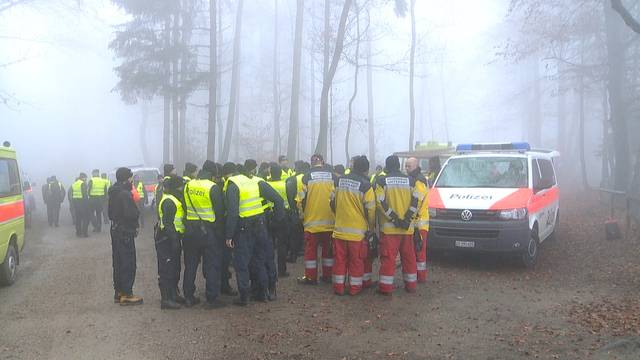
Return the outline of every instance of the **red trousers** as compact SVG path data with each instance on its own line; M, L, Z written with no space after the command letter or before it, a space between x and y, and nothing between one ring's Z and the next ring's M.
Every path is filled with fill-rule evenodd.
M335 263L332 270L333 289L336 294L342 295L344 291L347 273L349 277L349 291L350 295L355 295L362 291L364 271L364 261L367 257L368 253L368 245L364 240L356 241L348 241L333 238L333 243Z
M367 256L364 261L364 266L363 287L366 288L370 288L373 284L373 260L372 258L368 256L368 247L367 249Z
M419 283L423 283L427 281L428 272L427 265L427 252L428 230L420 230L420 234L423 242L423 246L420 252L416 253L417 278Z
M393 235L383 234L380 243L380 254L379 291L385 293L391 293L394 289L395 262L398 252L400 252L403 276L405 284L405 289L410 290L416 289L417 283L416 255L412 235Z
M330 280L334 263L333 257L330 255L331 253L332 232L325 232L313 233L305 232L304 235L305 245L304 254L305 276L308 279L315 281L317 280L317 249L319 245L322 246L322 277L326 280Z

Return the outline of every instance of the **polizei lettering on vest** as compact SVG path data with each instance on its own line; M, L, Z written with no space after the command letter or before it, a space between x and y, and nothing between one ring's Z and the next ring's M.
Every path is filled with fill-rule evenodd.
M456 200L490 200L494 199L492 195L483 195L463 194L451 194L449 198L449 199Z

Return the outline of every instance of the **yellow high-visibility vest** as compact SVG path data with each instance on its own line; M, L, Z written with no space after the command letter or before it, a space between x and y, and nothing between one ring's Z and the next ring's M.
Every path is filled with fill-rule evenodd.
M72 188L72 199L81 199L83 198L82 189L82 185L85 183L81 180L79 179L75 182L73 183Z
M160 229L162 230L166 227L163 222L163 213L162 208L163 202L168 200L173 202L176 207L176 212L174 218L174 226L177 232L183 235L185 231L184 220L184 210L182 204L175 196L165 193L163 193L162 200L159 202L158 209L160 219L159 220Z
M284 203L285 209L289 209L289 204L287 199L286 188L286 182L283 180L279 180L275 181L268 181L268 184L272 186L280 196L283 199ZM269 203L272 208L273 204L273 203L269 202Z
M92 196L104 196L105 194L105 188L106 184L105 180L100 177L92 177L91 180L91 187L89 195Z
M210 222L214 222L216 218L210 196L211 187L216 186L212 180L201 179L197 180L191 180L184 188L184 195L186 211L186 220L200 220Z
M264 210L260 194L258 182L253 179L251 179L244 175L240 174L229 178L228 181L235 183L239 190L239 216L242 218L247 218L253 216L259 215L264 213Z

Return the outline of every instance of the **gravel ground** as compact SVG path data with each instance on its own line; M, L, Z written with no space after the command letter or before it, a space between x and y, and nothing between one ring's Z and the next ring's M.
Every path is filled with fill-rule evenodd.
M144 297L146 304L136 307L121 307L112 303L110 242L106 233L92 235L89 239L77 239L67 217L60 228L48 229L40 214L34 228L29 231L17 282L12 287L0 288L0 359L396 359L529 359L640 358L635 336L640 335L638 290L640 286L640 253L637 240L605 241L603 223L609 212L594 193L582 193L562 197L562 218L557 240L543 243L538 264L534 270L525 270L509 259L490 256L440 256L431 260L429 281L413 295L399 290L391 297L382 297L369 290L356 297L334 297L327 283L313 287L297 285L293 276L280 282L278 302L253 304L246 308L227 307L219 310L207 310L201 307L170 312L160 310L156 276L156 266L150 221L137 240L138 268L135 291ZM302 268L300 259L289 271L299 276ZM198 293L204 285L200 278Z

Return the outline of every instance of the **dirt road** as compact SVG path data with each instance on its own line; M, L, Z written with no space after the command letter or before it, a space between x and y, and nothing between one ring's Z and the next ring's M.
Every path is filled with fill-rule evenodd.
M145 297L145 305L138 307L120 307L112 301L110 241L106 232L86 239L76 239L68 218L62 227L51 229L39 218L29 233L16 285L0 289L0 359L385 359L577 359L606 357L599 349L615 340L631 335L640 335L640 322L638 292L640 288L640 252L637 242L624 240L609 242L603 239L603 225L608 210L591 194L579 194L563 198L562 222L557 240L542 245L539 265L532 271L523 270L514 263L493 257L441 257L431 261L429 282L414 295L399 291L391 298L379 296L370 291L356 297L335 297L327 284L311 287L296 285L294 276L280 282L278 302L253 304L246 308L227 307L219 310L206 310L200 307L171 312L160 310L155 258L149 222L138 239L138 270L135 291ZM639 358L626 348L613 354ZM291 270L292 274L301 274L300 262ZM204 283L199 279L199 294Z

